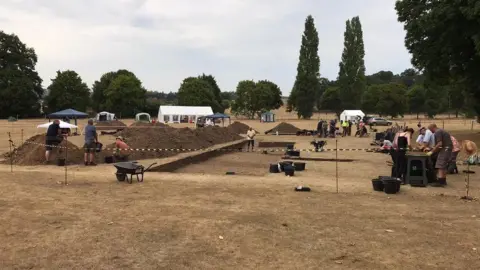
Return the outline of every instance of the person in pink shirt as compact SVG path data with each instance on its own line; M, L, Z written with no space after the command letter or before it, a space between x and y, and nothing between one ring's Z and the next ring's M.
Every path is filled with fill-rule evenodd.
M447 172L451 174L456 173L458 173L458 169L456 165L458 155L461 150L461 147L457 140L452 136L450 136L452 143L453 147L452 148L452 152L448 167L447 168Z

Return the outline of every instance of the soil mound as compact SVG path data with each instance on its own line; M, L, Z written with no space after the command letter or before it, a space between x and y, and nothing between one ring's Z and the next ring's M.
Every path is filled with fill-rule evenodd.
M129 158L131 160L137 159L156 158L174 156L182 151L169 151L169 149L197 149L207 148L217 144L220 144L242 139L242 137L227 128L212 126L197 129L185 128L175 128L165 125L164 128L150 129L140 127L129 127L118 133L117 134L123 137L130 148L145 149L168 149L167 151L132 151ZM102 152L97 162L103 162L103 156L111 155L112 151L108 150ZM115 148L114 144L103 146L106 148Z
M154 123L144 122L139 121L141 122L135 122L129 127L159 127L163 127L168 126L163 123L157 122Z
M274 133L275 133L278 131L279 134L291 134L295 135L300 129L288 123L282 122L270 130L266 131L265 134Z
M228 126L227 128L232 132L238 134L246 134L250 127L247 125L243 123L239 122L234 122L234 123Z
M26 140L25 143L13 151L13 162L16 165L25 165L29 166L44 164L45 158L45 143L46 139L44 134L36 135ZM64 140L58 147L68 147L68 157L67 159L69 164L77 164L83 162L83 151L78 147L72 143ZM56 161L57 157L64 157L66 149L61 148L54 148L51 153L50 159L53 164ZM10 163L10 157L12 153L5 153L5 163Z
M95 125L97 129L98 130L123 130L126 126L127 125L122 122L117 120L112 120L114 121L104 121L96 122Z

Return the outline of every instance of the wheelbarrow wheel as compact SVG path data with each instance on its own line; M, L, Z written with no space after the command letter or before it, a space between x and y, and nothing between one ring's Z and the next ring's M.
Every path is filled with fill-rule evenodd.
M116 173L116 177L119 182L121 182L125 181L125 180L127 177L127 175L123 173Z

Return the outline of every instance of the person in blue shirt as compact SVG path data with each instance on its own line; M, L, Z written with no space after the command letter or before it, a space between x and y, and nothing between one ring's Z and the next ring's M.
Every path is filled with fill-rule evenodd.
M85 138L84 151L85 151L84 158L85 165L95 166L97 164L94 162L95 156L96 145L98 141L98 139L97 132L92 119L88 119L88 124L85 128L84 134Z

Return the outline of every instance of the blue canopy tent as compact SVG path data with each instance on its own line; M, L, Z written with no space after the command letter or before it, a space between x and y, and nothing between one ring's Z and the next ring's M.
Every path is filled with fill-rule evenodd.
M88 114L86 113L80 112L73 109L67 109L60 111L47 115L47 116L49 120L53 118L56 119L74 119L75 121L75 125L77 125L77 119L81 119L88 118Z
M205 116L206 119L211 119L215 121L215 120L222 119L222 123L224 126L224 119L228 118L229 120L229 125L231 120L230 118L231 117L225 114L220 113L216 113L212 115Z

